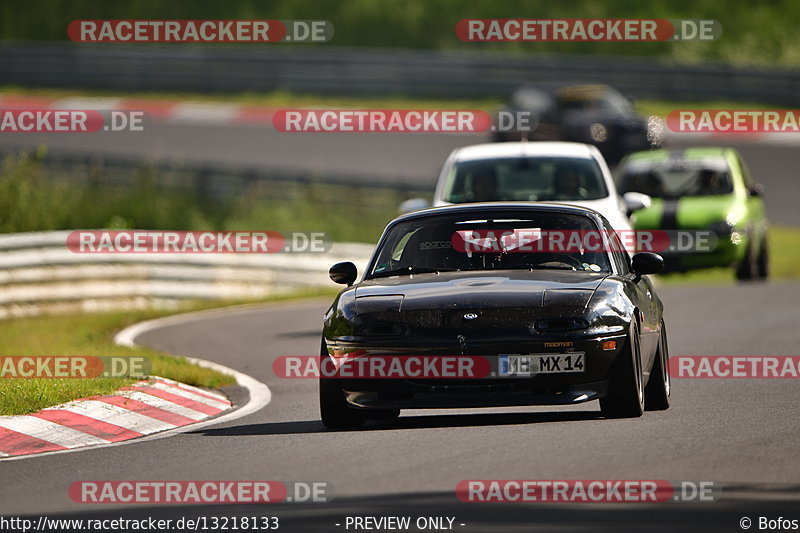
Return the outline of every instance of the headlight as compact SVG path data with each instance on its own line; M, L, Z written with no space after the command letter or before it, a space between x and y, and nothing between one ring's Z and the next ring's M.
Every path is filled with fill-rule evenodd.
M632 311L632 304L619 292L609 293L601 288L596 291L587 307L587 318L589 321L589 328L586 334L601 335L616 333L624 333L627 329L627 321L625 317Z
M665 133L665 127L664 122L660 117L650 116L647 121L647 139L652 147L657 147L662 145Z
M590 134L592 139L596 142L605 142L608 138L608 132L606 127L602 124L598 123L595 123L590 126Z
M710 230L715 233L718 237L723 238L728 238L731 236L733 229L733 225L728 223L727 221L717 221L719 222L712 223L709 227Z

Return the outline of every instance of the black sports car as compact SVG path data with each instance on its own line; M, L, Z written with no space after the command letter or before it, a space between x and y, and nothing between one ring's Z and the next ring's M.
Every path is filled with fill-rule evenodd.
M323 424L332 428L359 427L370 414L384 418L398 416L401 409L571 404L598 399L606 417L639 417L644 409L661 410L669 407L668 352L662 305L647 274L659 272L664 261L654 253L637 253L631 259L605 217L590 209L559 204L481 203L440 207L401 216L388 225L359 284L354 263L339 263L330 268L331 280L347 285L325 314L320 364L336 370L320 376L320 405ZM483 375L396 375L392 377L342 372L350 362L365 359L464 358L485 362ZM601 246L588 237L608 236ZM568 239L578 236L580 244Z
M499 142L524 139L549 141L556 140L579 142L597 146L609 164L614 165L628 153L661 146L664 125L655 117L646 118L638 115L629 101L613 88L605 85L580 85L546 88L523 85L516 90L507 105L500 111L491 140Z

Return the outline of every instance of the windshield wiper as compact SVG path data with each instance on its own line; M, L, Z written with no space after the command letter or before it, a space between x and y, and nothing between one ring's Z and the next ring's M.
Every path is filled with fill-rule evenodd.
M370 278L374 278L395 276L419 274L446 272L458 271L460 269L448 267L433 268L409 266L402 268L388 271L376 272L370 275Z
M547 269L568 270L577 271L576 267L565 264L541 264L537 265L528 265L523 268L528 268L532 270L539 269Z

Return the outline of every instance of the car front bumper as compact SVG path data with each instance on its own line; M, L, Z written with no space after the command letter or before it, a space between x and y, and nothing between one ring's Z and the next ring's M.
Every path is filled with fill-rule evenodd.
M466 353L458 354L443 348L418 349L381 347L351 346L344 350L339 345L338 352L356 352L363 356L373 357L407 355L457 357L461 356L482 357L490 361L492 370L491 374L478 378L371 378L331 377L339 382L348 403L353 407L361 409L387 409L487 407L535 405L555 405L574 404L599 399L606 395L612 366L624 348L627 335L615 334L571 340L526 342L472 343ZM541 373L528 376L498 376L498 359L501 354L528 355L562 355L571 353L583 353L584 368L582 372ZM615 347L607 350L608 341L614 341Z
M720 267L729 267L741 261L745 253L747 242L746 238L736 243L732 242L729 238L725 239L721 238L716 248L710 251L697 252L675 253L664 252L660 253L664 259L665 263L663 273L676 272L683 272L696 269Z
M556 405L575 404L598 399L606 395L608 387L608 380L597 382L577 384L553 390L522 387L515 389L497 387L493 390L479 389L453 388L446 385L423 387L416 387L413 391L407 388L404 394L397 396L386 394L387 390L357 391L345 390L346 401L353 407L364 409L393 409L464 408L542 405Z

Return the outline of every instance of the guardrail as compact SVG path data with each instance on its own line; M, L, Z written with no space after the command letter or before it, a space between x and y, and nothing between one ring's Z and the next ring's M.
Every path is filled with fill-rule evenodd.
M318 172L274 166L241 165L236 163L205 161L182 161L102 154L71 153L64 150L48 149L44 155L37 155L36 159L50 174L58 176L70 176L70 180L87 179L98 180L105 184L128 186L140 183L143 175L158 176L157 184L165 189L176 189L191 190L204 197L222 198L249 194L255 185L272 184L281 185L271 190L276 195L284 194L289 197L294 188L315 184L321 184L389 190L397 193L397 205L409 195L428 194L433 191L436 182L419 183L420 179L399 174L390 179L378 180L368 173L338 173L334 171ZM0 148L0 157L20 153L20 148Z
M326 274L331 264L346 260L355 262L362 271L374 246L360 243L337 243L327 253L219 254L183 254L171 253L143 254L99 253L81 254L68 251L65 242L70 231L0 234L0 318L79 310L98 310L172 305L185 299L254 299L306 287L334 286Z
M522 82L545 84L560 83L609 83L631 97L692 101L730 99L788 106L800 105L800 70L740 68L721 64L678 65L648 57L505 54L468 51L447 51L275 46L87 44L59 42L55 43L7 43L0 45L0 83L34 87L52 87L136 91L240 92L285 90L301 93L348 95L398 94L422 97L506 97Z

